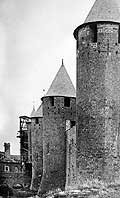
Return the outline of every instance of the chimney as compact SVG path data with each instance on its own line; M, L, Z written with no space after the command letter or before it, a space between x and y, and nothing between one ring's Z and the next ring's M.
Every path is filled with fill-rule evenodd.
M10 158L10 143L4 143L4 148L5 156L6 158Z

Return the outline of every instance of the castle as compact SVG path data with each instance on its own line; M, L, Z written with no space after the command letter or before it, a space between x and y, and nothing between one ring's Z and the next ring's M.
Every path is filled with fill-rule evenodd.
M76 40L76 59L77 65L76 88L76 92L65 68L63 63L47 93L42 99L42 103L36 112L33 108L30 121L28 117L21 117L21 119L26 120L27 128L27 132L20 130L22 140L21 143L21 154L24 164L32 162L32 174L31 189L39 189L39 194L58 188L63 189L75 189L87 187L92 187L116 185L120 185L120 100L120 0L96 0L84 23L77 27L74 32L74 36ZM24 138L26 137L28 144L25 144Z

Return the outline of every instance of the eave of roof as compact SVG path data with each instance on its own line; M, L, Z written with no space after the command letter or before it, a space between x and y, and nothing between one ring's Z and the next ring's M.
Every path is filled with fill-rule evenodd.
M86 19L85 19L84 23L77 27L74 31L74 36L76 40L77 38L78 32L80 28L81 28L87 24L96 23L115 23L120 24L120 0L96 0L93 5Z

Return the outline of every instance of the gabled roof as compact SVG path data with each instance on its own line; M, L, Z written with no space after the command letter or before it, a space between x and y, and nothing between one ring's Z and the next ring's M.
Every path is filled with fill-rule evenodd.
M46 95L45 94L45 98L47 96L59 96L72 97L76 97L76 94L74 86L69 76L63 63L63 61L62 59L62 64L53 81Z
M86 19L84 23L92 22L101 21L117 22L120 23L120 0L96 0Z

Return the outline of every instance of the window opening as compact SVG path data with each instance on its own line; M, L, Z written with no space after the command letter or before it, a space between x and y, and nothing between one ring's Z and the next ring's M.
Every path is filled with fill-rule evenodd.
M75 121L71 121L71 129L74 125L75 127L76 122Z
M64 106L66 107L70 107L70 98L69 97L65 97L64 100Z
M120 26L119 24L118 33L118 43L120 43Z
M36 119L36 124L40 123L39 122L39 119L37 117Z
M79 40L77 38L76 45L78 51L79 48Z
M50 102L51 106L54 106L54 97L50 97Z
M90 25L90 27L92 31L93 37L92 35L92 40L95 44L97 41L97 24L94 24Z
M5 170L4 168L5 172L9 172L10 170L9 166L5 166Z

